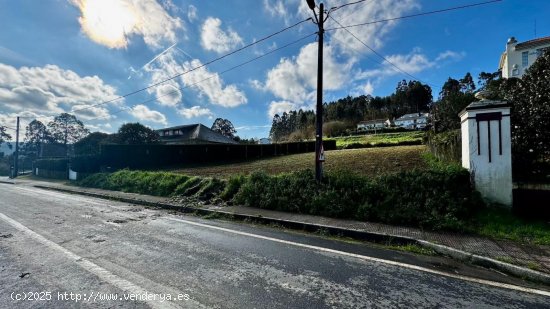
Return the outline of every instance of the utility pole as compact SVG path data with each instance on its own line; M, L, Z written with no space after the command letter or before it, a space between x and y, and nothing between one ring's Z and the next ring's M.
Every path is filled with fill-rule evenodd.
M16 140L14 158L14 167L13 178L15 178L18 176L19 166L19 135L20 121L20 117L17 117L16 134Z
M317 93L316 116L316 144L315 167L315 176L317 181L320 182L323 174L322 167L324 160L324 154L322 134L323 124L323 65L324 23L326 21L324 9L324 4L320 2L319 9L319 16L314 12L315 4L314 0L306 0L309 8L313 11L318 29L319 42L318 47L318 70Z

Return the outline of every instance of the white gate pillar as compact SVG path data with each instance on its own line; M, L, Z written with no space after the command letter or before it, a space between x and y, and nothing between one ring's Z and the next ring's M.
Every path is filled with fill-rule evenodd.
M513 188L512 177L511 144L510 113L510 105L504 101L494 101L481 98L481 94L475 94L481 101L470 103L459 115L461 119L462 147L462 166L471 172L475 187L480 192L484 199L510 207L512 206L512 192Z

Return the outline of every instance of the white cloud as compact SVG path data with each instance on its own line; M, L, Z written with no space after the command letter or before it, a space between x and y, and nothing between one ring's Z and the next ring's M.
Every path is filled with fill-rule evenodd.
M189 21L191 22L195 21L198 17L198 11L196 7L192 5L189 5L188 7L187 16Z
M150 63L143 68L146 72L151 73L151 85L164 81L182 72L184 70L178 64L174 58L173 49L158 57L155 61ZM183 95L179 87L178 80L174 79L165 82L157 86L147 89L147 92L151 94L154 93L157 99L157 103L164 106L175 106L181 102Z
M239 34L230 28L224 31L221 28L222 21L218 18L208 17L205 21L201 29L201 44L205 50L214 51L218 53L222 53L227 52L235 48L235 47L243 45L243 41Z
M214 118L213 117L213 113L207 108L203 108L199 106L194 106L190 108L188 108L178 109L178 114L179 114L188 119L204 116L206 116L210 119Z
M440 53L436 59L434 60L437 62L446 61L444 60L458 61L463 59L466 55L466 53L464 52L454 52L456 51L447 50L447 51Z
M296 110L298 105L292 102L286 101L272 101L269 106L268 115L271 119L276 114L277 114L281 115L282 113L287 112L291 110Z
M104 107L100 106L77 105L74 105L70 113L73 114L79 118L85 120L96 119L96 118L104 120L111 118L109 110Z
M269 13L272 17L275 17L282 18L287 26L289 23L289 21L292 16L293 15L289 13L287 9L289 8L288 4L285 4L283 0L271 1L265 0L263 1L264 9L265 11Z
M64 70L55 65L47 65L43 67L22 67L18 69L11 66L0 63L0 101L5 109L15 112L34 112L43 115L51 115L86 107L79 115L86 117L92 117L92 115L107 115L108 111L105 106L90 108L90 106L113 99L117 97L115 88L106 84L97 76L88 76L82 77L70 70ZM123 99L109 104L121 104Z
M133 107L129 112L131 115L140 120L149 122L160 123L164 125L167 125L167 120L165 116L161 113L157 111L151 110L146 106L141 104Z
M288 112L292 110L300 110L298 109L307 110L313 110L315 106L315 103L307 104L309 105L296 103L292 102L283 100L281 101L274 101L270 102L269 108L267 113L269 118L272 119L275 114L277 114L281 115L285 112Z
M203 65L197 58L191 61L187 61L180 65L176 60L177 49L172 49L156 59L156 61L144 67L145 71L151 73L151 80L150 85L156 84L184 72L189 72L184 74L178 79L173 79L151 88L147 90L150 94L155 94L157 99L157 103L164 106L170 106L174 107L181 103L183 98L182 85L188 88L196 89L200 95L205 95L208 99L210 103L226 107L235 107L247 103L247 99L245 93L238 89L236 85L225 85L219 74L210 72L206 67L196 68Z
M332 14L333 18L338 21L344 26L359 24L368 21L384 20L403 15L403 14L419 8L420 6L417 0L404 0L400 1L388 0L377 0L354 5L347 6L340 9ZM348 30L358 37L367 45L375 49L379 48L383 46L389 32L394 29L399 21L388 21L386 22L350 28ZM343 28L335 31L330 31L331 35L331 43L336 44L341 50L347 54L352 54L354 50L364 53L370 51ZM325 27L327 29L341 27L329 18ZM339 6L349 2L346 0L336 0L331 2L331 6Z
M286 101L297 102L303 102L312 96L309 94L316 89L317 81L317 43L310 43L302 48L297 57L291 59L285 58L281 59L279 64L268 72L264 88L268 90L278 97ZM350 61L346 63L341 63L337 62L334 50L331 46L325 45L324 50L323 85L325 90L335 90L341 88L349 79L349 72L353 63ZM258 82L252 82L257 87L262 85Z
M372 79L379 80L388 76L401 75L405 76L403 71L409 74L415 74L431 68L439 66L441 61L459 61L465 56L465 52L460 52L446 51L441 53L434 59L430 60L419 48L415 48L408 54L404 54L390 55L385 57L394 65L384 61L380 67L374 69L359 71L354 78L355 80Z
M363 89L364 94L372 95L374 91L374 87L372 83L370 81L366 81L368 82L364 85L362 91Z
M177 17L172 17L156 0L69 0L69 2L80 9L81 13L79 20L83 33L95 42L106 46L110 48L125 48L133 35L140 35L148 46L156 49L161 47L165 42L173 43L177 41L177 31L183 28L182 21ZM169 0L164 3L172 4Z
M198 90L201 95L206 95L211 103L225 107L235 107L247 103L247 99L245 93L237 88L237 86L233 84L225 86L224 85L223 81L217 73L212 73L207 70L206 67L202 67L194 70L188 74L182 75L181 78L182 83L186 86ZM184 71L189 71L202 65L199 59L193 59L195 60L184 62L183 67Z

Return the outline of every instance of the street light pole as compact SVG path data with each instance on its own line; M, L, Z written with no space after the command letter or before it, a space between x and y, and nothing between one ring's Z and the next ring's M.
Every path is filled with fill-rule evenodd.
M323 173L322 166L324 160L322 132L323 126L323 65L324 23L325 19L324 14L324 4L320 2L319 9L319 16L314 12L315 4L313 0L307 0L308 5L313 12L318 26L319 43L318 46L318 69L317 92L316 115L316 140L315 173L316 181L321 182Z

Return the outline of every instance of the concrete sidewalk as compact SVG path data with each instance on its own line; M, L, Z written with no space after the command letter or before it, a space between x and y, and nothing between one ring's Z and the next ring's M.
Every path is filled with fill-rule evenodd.
M54 182L24 179L10 180L0 177L0 182L14 183L16 185L35 187L116 200L131 203L164 208L187 212L197 212L201 214L216 214L229 216L239 219L245 219L268 223L274 223L287 227L312 231L325 230L333 234L379 242L389 242L405 244L415 244L432 249L437 252L465 262L493 268L503 272L541 282L550 285L550 246L544 246L529 244L521 244L512 241L491 239L474 235L426 231L416 228L350 220L346 220L301 214L297 214L240 206L191 206L187 203L171 198L167 198L138 194L87 188L72 186L60 181Z

